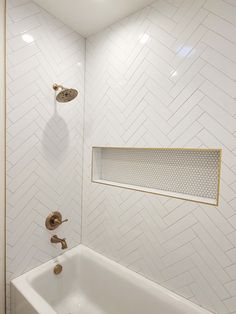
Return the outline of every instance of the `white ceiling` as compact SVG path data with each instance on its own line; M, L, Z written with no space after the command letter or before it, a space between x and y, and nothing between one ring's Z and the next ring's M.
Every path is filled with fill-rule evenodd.
M97 32L106 27L136 11L148 5L154 1L152 0L33 0L38 4L52 14L57 17L70 27L75 30L83 36L86 37Z

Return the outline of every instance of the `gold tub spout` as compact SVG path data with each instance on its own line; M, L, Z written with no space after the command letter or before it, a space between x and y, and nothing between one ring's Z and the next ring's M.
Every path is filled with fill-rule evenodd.
M67 249L67 243L65 238L62 239L57 236L58 235L53 235L51 238L51 243L61 243L61 246L62 250Z

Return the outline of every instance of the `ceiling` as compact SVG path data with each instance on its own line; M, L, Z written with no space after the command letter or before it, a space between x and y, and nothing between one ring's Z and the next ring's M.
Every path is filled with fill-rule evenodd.
M55 0L34 0L36 3L45 9L50 13L57 17L70 27L75 30L83 36L86 37L97 32L106 27L136 11L148 5L154 1L152 0Z

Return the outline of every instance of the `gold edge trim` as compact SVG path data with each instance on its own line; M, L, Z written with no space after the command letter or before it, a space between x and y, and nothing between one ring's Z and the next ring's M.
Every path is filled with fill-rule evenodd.
M153 148L131 147L121 147L99 146L92 146L92 150L91 171L91 182L94 183L121 188L137 191L145 193L163 196L182 200L208 205L216 207L219 206L220 186L221 175L222 153L222 148L157 148ZM156 150L177 150L194 151L198 151L219 152L219 159L217 173L218 171L218 181L217 188L216 203L214 204L206 202L200 201L174 196L158 193L147 191L140 188L140 189L131 188L124 186L122 187L118 185L101 182L94 180L93 176L94 172L93 169L94 163L93 159L94 153L94 149L103 149L101 148L118 149L129 149Z
M218 152L222 151L222 149L220 148L180 148L172 147L174 148L168 147L164 148L162 147L158 148L160 147L125 147L119 146L121 147L109 146L92 146L92 149L101 149L105 148L105 149L109 148L110 149L130 149L141 150L139 149L146 150L177 150L194 151L206 151L213 152L211 151Z
M6 61L7 51L7 17L6 19L7 13L7 0L4 0L4 52L4 109L3 107L4 113L4 127L3 125L4 131L4 161L4 282L5 286L4 293L4 302L5 312L7 311L7 307L6 296L7 296L6 289L7 283L6 272L7 264L6 257L7 245L6 241L7 237L6 230L6 202L7 198L6 191L7 177L6 179L7 171L6 173L7 158L6 145L7 141L6 134L6 122L7 102L6 97L7 93L6 80L7 65Z

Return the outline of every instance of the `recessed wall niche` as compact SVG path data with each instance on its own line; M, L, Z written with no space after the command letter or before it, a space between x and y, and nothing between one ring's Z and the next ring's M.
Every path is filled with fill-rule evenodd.
M221 149L176 148L133 148L111 147L93 147L92 154L92 182L109 185L172 197L198 202L209 204L217 206L219 201L220 170L221 162Z

